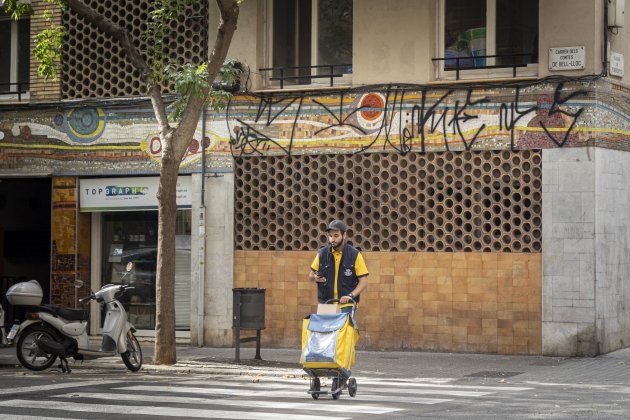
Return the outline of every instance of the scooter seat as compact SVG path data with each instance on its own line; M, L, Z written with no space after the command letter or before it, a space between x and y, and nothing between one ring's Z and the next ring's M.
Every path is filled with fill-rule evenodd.
M43 305L39 307L43 311L68 320L73 321L85 321L89 320L89 313L87 310L79 309L71 309L67 308L57 305Z

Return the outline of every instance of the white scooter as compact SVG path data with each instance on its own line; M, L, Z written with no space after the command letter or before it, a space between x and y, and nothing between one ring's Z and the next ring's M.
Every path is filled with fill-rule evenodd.
M90 296L80 300L80 302L95 300L106 305L107 310L102 331L102 341L99 348L89 348L87 329L89 317L88 310L64 308L58 305L41 305L42 291L36 280L13 285L7 292L7 298L11 304L33 306L26 314L26 320L13 326L7 337L10 341L17 339L16 349L19 362L28 370L41 371L50 367L59 356L62 371L70 373L67 358L72 357L76 360L83 360L120 355L127 368L134 372L140 369L143 361L141 348L134 334L135 328L128 320L127 312L117 298L127 290L134 288L126 284L108 284ZM130 262L126 267L127 271L123 277L134 267Z

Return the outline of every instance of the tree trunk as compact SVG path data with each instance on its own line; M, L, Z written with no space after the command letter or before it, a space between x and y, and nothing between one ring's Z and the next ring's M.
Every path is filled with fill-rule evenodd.
M153 107L163 148L158 195L158 245L156 287L156 315L154 364L176 364L175 319L175 305L174 301L175 281L175 240L177 208L176 203L176 189L179 166L192 139L209 89L203 92L203 97L191 96L181 120L175 129L170 126L160 87L152 83L151 78L152 71L147 64L143 55L134 44L133 36L125 29L91 7L81 0L63 0L55 3L59 6L66 6L95 27L101 32L112 38L125 53L126 57L138 71L149 89L148 93ZM209 57L207 71L207 79L210 85L215 79L226 57L237 24L239 9L238 0L215 0L221 16L213 49Z
M160 173L160 180L158 194L158 242L156 290L156 318L154 352L153 363L158 364L176 364L175 320L174 301L175 285L176 219L177 215L176 192L179 165L181 160L172 155L174 150L168 146L172 139L169 135L162 140L162 144L165 145Z

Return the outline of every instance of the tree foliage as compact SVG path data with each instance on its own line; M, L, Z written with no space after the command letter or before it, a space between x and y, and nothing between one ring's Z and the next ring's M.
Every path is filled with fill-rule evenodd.
M41 18L49 22L49 27L43 30L39 33L35 35L36 45L33 51L35 58L39 61L38 70L38 75L47 79L58 80L57 76L61 71L61 56L62 48L66 32L64 27L53 23L54 11L47 10L43 13Z

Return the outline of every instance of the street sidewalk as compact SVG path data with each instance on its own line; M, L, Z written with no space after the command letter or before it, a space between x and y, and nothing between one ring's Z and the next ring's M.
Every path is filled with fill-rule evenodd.
M512 356L476 354L387 351L358 351L352 376L363 377L378 377L396 379L459 381L495 383L511 383L532 381L573 384L584 383L611 384L630 384L630 347L593 358L570 358L535 356ZM143 371L174 374L201 373L216 375L241 375L279 377L301 377L306 375L299 363L300 349L261 349L262 361L254 360L255 348L241 348L241 364L235 363L235 349L182 346L177 347L177 364L170 366L152 364L153 343L141 342L144 358ZM83 371L109 369L126 369L118 356L87 361L83 363L71 361L71 368ZM15 347L0 347L0 368L16 367L18 363L15 353Z

